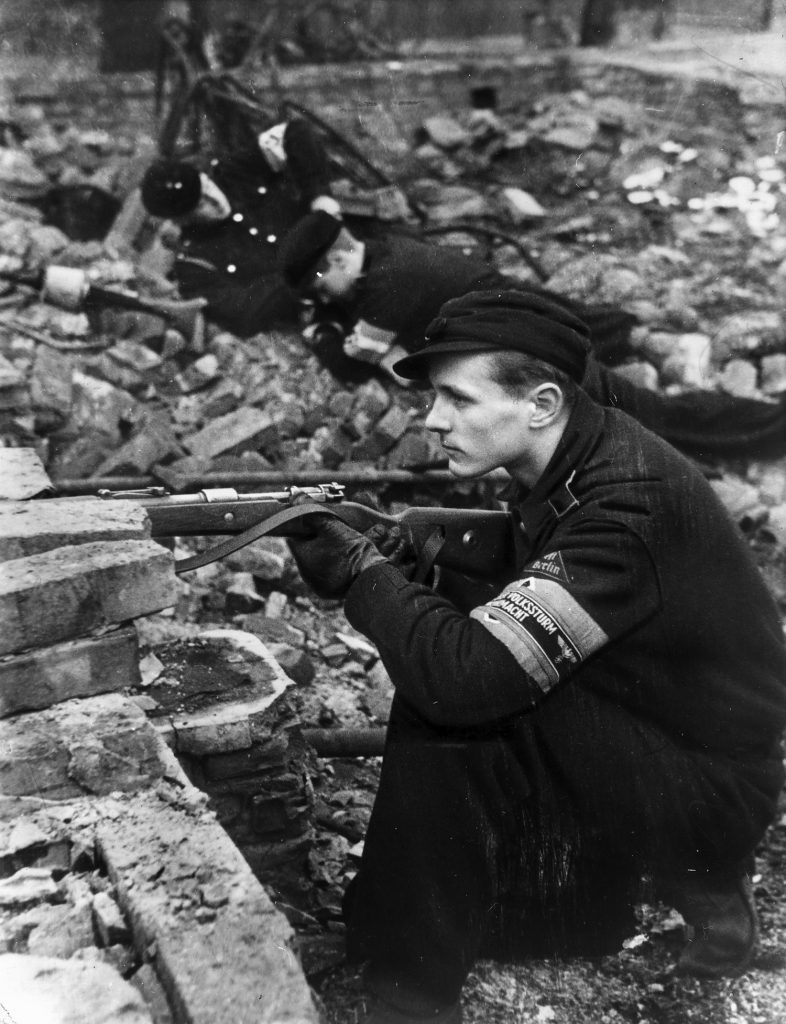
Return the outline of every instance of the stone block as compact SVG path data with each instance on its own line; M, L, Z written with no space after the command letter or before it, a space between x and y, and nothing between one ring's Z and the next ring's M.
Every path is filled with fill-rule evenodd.
M410 415L397 405L393 405L376 424L369 435L352 446L352 459L375 459L387 453L404 434L410 425L411 421Z
M316 672L313 662L306 652L302 649L283 642L271 642L270 647L271 653L288 677L300 686L305 686L311 683L315 677Z
M156 786L166 777L185 782L185 777L176 760L142 712L131 701L114 693L90 698L68 701L43 711L19 715L0 721L0 792L6 800L23 797L59 800L69 800L89 794L100 795L116 792L135 792Z
M20 907L46 900L53 900L58 897L59 890L53 879L51 870L47 868L33 867L22 867L10 877L0 880L0 907Z
M125 805L121 818L98 824L98 842L120 903L138 937L153 951L151 963L166 991L175 1019L198 1024L234 1024L243 1019L261 1024L317 1024L319 1018L308 986L292 948L294 934L284 915L278 912L242 855L212 814L185 813L181 806L169 806L153 795L139 795ZM186 883L189 896L178 901L177 912L173 910L173 894ZM216 882L229 897L226 902L212 897Z
M83 904L77 907L64 904L45 906L45 912L40 921L29 935L27 945L28 953L35 956L69 959L77 951L94 945L93 929L89 904Z
M194 457L209 460L221 455L229 453L238 454L244 451L259 449L265 441L270 439L275 428L273 418L265 411L249 406L245 406L235 411L216 419L197 433L187 438L184 443Z
M229 380L221 380L203 396L201 403L201 410L205 421L209 421L236 410L242 401L244 392L242 387L238 382Z
M744 313L734 314L725 318L712 340L713 352L716 359L721 362L734 356L744 356L777 351L782 344L783 336L783 326L779 313L774 310L752 310Z
M165 991L153 968L148 964L143 964L129 979L130 983L139 990L152 1013L154 1024L174 1024L174 1020Z
M89 368L100 377L114 386L129 392L135 392L156 381L163 362L160 356L147 346L136 340L124 339L115 343L113 347L102 353L88 364ZM162 331L160 319L154 317L160 335ZM133 313L135 323L140 314Z
M164 672L146 691L160 705L151 715L151 720L169 722L173 733L173 744L178 753L199 757L249 749L254 741L254 721L270 712L291 683L263 643L250 632L218 629L205 631L187 642L175 641L157 647L155 652L164 666Z
M362 437L366 435L374 424L390 407L391 401L389 394L380 381L373 379L359 386L356 392L355 403L351 421L356 437Z
M255 613L243 617L242 622L243 628L255 634L264 644L277 643L284 643L296 646L301 646L305 643L306 637L305 633L281 618L270 618L261 614Z
M353 440L344 424L339 423L320 428L314 433L311 446L315 454L328 469L336 468L348 458L353 448Z
M712 488L725 506L734 520L738 522L751 515L760 507L760 499L758 489L740 478L728 473L722 478L710 481Z
M40 430L47 431L60 426L70 417L74 396L73 377L74 367L72 357L64 353L45 345L40 345L37 350L30 379L31 404L36 416L36 424Z
M661 374L665 383L677 383L683 387L709 387L711 348L709 336L699 333L687 333L676 336L673 350L661 363Z
M751 398L758 396L757 377L757 368L753 363L743 359L731 359L725 366L720 378L720 384L723 390L734 396Z
M0 718L23 711L38 710L75 697L86 697L105 692L122 690L139 682L138 638L135 627L124 627L100 637L88 637L37 649L28 653L0 659Z
M0 501L10 500L15 501L33 498L51 489L51 482L44 468L42 461L35 449L29 448L0 448Z
M94 498L55 498L38 501L3 502L0 506L0 561L7 561L41 553L63 546L97 542L147 539L150 534L150 525L145 511L137 502Z
M415 428L408 429L388 454L387 459L388 465L416 470L421 468L444 464L445 458L442 448L435 435L425 431L421 425Z
M103 459L109 457L116 447L113 441L105 434L88 429L77 438L51 436L51 456L46 464L53 480L68 479L80 479L91 476Z
M472 141L472 136L458 121L451 117L443 115L437 115L424 120L423 129L431 141L440 148L451 150L467 145Z
M216 355L209 352L197 359L178 375L177 383L182 393L187 394L206 387L215 381L220 375L219 361Z
M139 403L128 392L94 376L77 371L74 375L74 410L68 429L73 436L77 436L87 429L103 434L119 443L121 438L120 424L135 422L139 414Z
M178 600L172 553L152 540L121 540L113 542L70 545L4 563L0 584L0 654L8 654L81 636L108 623L119 623L173 606Z
M98 892L94 898L92 906L94 922L103 946L107 947L117 944L128 944L131 940L131 936L128 926L116 901L106 892Z
M761 372L761 389L765 395L780 395L786 392L786 352L762 357L760 364Z
M223 559L226 567L235 571L251 573L254 577L268 583L281 581L284 577L289 556L287 546L283 538L269 537L242 548Z
M28 389L23 374L4 356L0 355L0 410L25 411L29 406L30 402Z
M131 439L116 451L107 456L93 472L98 476L107 476L128 474L133 475L145 474L157 463L183 455L183 450L176 438L169 424L159 419L152 419L140 426Z
M40 1024L44 1021L79 1024L153 1024L151 1015L139 991L123 979L112 966L95 961L63 960L52 957L29 956L11 953L0 956L0 990L3 994L3 1009L14 1024Z
M636 386L651 390L657 390L659 379L659 373L651 363L644 361L637 361L614 367L614 374L624 377Z

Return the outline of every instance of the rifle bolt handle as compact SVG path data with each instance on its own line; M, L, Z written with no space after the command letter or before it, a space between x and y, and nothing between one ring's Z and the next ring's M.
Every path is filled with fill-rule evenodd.
M234 513L230 512L226 512L223 518L225 523L230 524L234 522L235 518Z

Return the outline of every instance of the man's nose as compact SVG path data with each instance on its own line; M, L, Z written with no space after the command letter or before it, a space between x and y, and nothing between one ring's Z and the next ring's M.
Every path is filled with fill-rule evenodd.
M442 404L439 399L435 399L426 417L424 424L427 430L441 433L445 432L450 428L442 408Z

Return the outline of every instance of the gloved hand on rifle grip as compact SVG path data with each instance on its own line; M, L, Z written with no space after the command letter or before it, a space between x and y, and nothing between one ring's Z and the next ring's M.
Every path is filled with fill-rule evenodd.
M384 524L376 524L366 531L364 536L372 542L380 553L404 575L406 579L411 581L415 574L417 567L417 554L408 537L404 534L399 526L388 526Z
M301 538L290 538L288 542L291 552L303 579L320 598L343 599L354 581L361 572L375 564L386 561L385 557L367 537L334 517L315 513L307 522L315 531L312 535ZM302 503L301 499L296 498L294 504Z

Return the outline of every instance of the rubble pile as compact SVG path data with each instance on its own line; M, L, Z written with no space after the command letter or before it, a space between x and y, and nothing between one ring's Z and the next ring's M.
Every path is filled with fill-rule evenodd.
M614 303L634 312L640 321L619 370L644 387L677 391L708 387L763 400L777 400L786 390L783 305L786 300L786 238L779 229L786 199L784 160L743 135L720 147L675 130L668 140L637 104L575 90L504 112L488 107L426 118L400 171L436 242L477 251L480 228L494 238L488 257L500 269L521 281L540 279L550 288L578 299ZM210 472L309 471L317 477L344 468L418 468L440 465L440 448L422 427L428 395L381 379L339 380L325 370L294 327L242 340L210 326L183 333L163 317L117 310L60 309L35 289L4 282L0 296L0 439L3 445L35 448L54 480L150 476L176 490ZM53 188L99 189L120 205L140 172L140 159L122 139L51 125L40 110L28 109L0 149L0 270L35 275L53 266L83 269L92 286L132 289L152 298L171 297L169 226L137 215L133 245L117 226L101 238L75 239L91 204L70 206L70 220L47 199ZM776 508L786 500L780 467L734 466L741 485L760 489L754 507Z
M185 645L197 654L164 644L140 663L137 623L176 604L177 590L171 553L149 537L150 526L143 509L133 502L69 499L29 501L49 485L42 466L30 449L4 449L0 454L0 614L0 974L4 1006L17 1020L128 1021L133 1024L234 1020L238 999L271 1021L282 1007L298 1006L303 1022L317 1020L307 985L289 946L293 934L251 871L251 859L260 876L283 859L293 872L304 871L310 848L312 791L306 768L310 752L289 734L297 723L284 695L292 683L258 639L247 633L221 631ZM244 860L221 826L223 817L240 818L246 798L245 824L257 841L255 857ZM239 950L253 958L277 961L262 991ZM189 677L191 704L162 674L168 659L170 671ZM223 967L223 950L238 952L230 972ZM204 787L197 791L175 754ZM34 1004L22 980L34 987ZM217 807L207 809L207 791Z
M639 323L617 368L642 387L673 393L704 388L775 402L786 394L786 238L781 228L786 202L783 153L742 134L723 147L674 128L667 140L634 104L575 93L542 98L528 110L477 109L428 118L402 166L402 177L436 243L485 252L496 267L520 281L537 281L576 299L617 304L635 313ZM266 539L180 579L157 605L112 619L119 628L105 632L98 618L74 633L58 604L15 624L0 664L2 713L14 716L102 692L61 689L78 677L126 690L174 749L261 877L276 842L300 871L291 893L272 881L299 931L307 967L318 974L326 956L325 935L340 935L340 899L362 841L377 779L374 762L313 762L295 740L281 747L294 722L323 727L385 724L392 687L375 651L345 623L337 604L316 599L305 590L283 540ZM43 300L39 288L0 283L0 444L8 451L35 450L53 481L147 477L173 490L192 489L205 473L309 472L316 483L341 470L440 466L442 451L422 427L429 394L369 374L350 380L333 377L295 327L240 339L210 325L182 331L162 317L111 310L67 310ZM56 129L43 115L31 117L0 148L0 270L34 277L51 265L83 269L92 285L131 289L154 299L171 298L169 227L141 218L132 246L122 231L86 238L44 199L53 185L100 188L120 205L132 188L137 155L103 135ZM786 609L786 455L771 460L722 460L707 468L723 501L749 536L772 591ZM238 641L226 665L233 701L225 703L215 673L192 707L177 666ZM4 556L8 563L33 560L50 593L75 587L61 561L46 551L26 550L17 536ZM258 718L266 683L257 675L272 656L286 685L275 730ZM183 895L190 925L210 925L211 903ZM22 925L6 943L8 953L35 952L24 944L40 925ZM44 518L36 525L58 551L69 526ZM92 651L111 647L124 666L121 677ZM68 894L54 901L67 916L78 909ZM429 501L477 499L455 489ZM267 650L259 663L247 651L256 640ZM94 580L117 570L98 560ZM423 496L386 491L387 502ZM189 554L195 542L178 542L177 554ZM89 571L81 551L78 577Z

